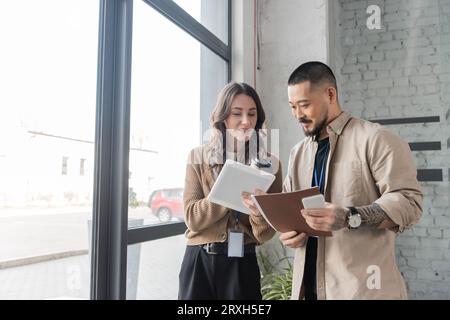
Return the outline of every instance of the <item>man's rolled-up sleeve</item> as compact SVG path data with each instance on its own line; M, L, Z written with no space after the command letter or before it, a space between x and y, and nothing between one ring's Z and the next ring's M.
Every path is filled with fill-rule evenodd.
M405 228L409 228L418 222L422 214L423 194L417 179L417 170L415 166L409 145L397 135L384 128L379 128L369 143L368 153L368 157L372 174L381 195L375 202L382 208L391 220L399 226L397 231L402 232Z

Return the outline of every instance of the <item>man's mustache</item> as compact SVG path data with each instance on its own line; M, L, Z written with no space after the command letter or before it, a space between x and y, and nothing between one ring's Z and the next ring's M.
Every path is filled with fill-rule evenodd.
M299 121L298 119L299 123L311 123L312 121L308 119L299 119Z

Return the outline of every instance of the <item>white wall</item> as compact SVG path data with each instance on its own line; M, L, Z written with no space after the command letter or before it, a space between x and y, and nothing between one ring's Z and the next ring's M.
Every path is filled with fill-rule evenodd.
M288 105L287 90L287 81L293 70L303 63L312 60L327 62L327 0L306 1L290 0L279 1L275 0L258 0L260 47L260 67L257 73L256 87L267 113L269 128L280 129L280 155L283 167L283 175L286 171L288 158L291 148L304 137L302 129L292 116Z
M298 124L293 118L288 107L287 90L287 80L292 71L302 63L312 60L327 62L327 15L328 5L327 0L301 1L295 0L285 0L281 1L273 0L233 0L233 36L232 73L233 80L246 82L257 88L267 115L269 129L280 129L280 141L279 152L283 167L283 175L286 172L288 157L291 148L304 137L303 132ZM259 50L255 57L254 48L255 38L258 34L259 38ZM254 10L255 2L257 15L257 29L255 33L254 25L255 17ZM255 79L254 75L255 58L258 68Z
M254 0L232 0L232 80L240 82L245 82L253 86L254 86L254 74L253 70L254 62Z
M282 162L284 176L286 173L288 158L291 148L304 137L303 131L291 114L288 104L287 91L287 80L292 71L301 64L310 60L327 61L327 0L309 0L305 1L295 0L233 0L233 11L232 76L233 80L247 82L255 87L260 96L267 115L269 129L279 129L279 155ZM279 264L279 257L287 256L292 257L294 252L288 248L282 248L277 235L270 242L259 248L260 254L281 269L285 264ZM259 36L259 51L255 54L254 50L255 38ZM258 67L255 80L255 63ZM257 23L256 31L254 25L256 17Z

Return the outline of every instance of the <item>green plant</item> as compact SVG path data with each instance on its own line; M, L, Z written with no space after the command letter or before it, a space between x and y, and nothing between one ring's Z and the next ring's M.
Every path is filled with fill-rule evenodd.
M258 260L261 272L261 291L263 300L286 300L290 299L292 286L292 281L293 267L289 257L288 257L286 248L279 242L281 249L281 254L276 248L272 250L272 254L275 258L275 263L271 262L270 253L267 251L260 250L258 253ZM279 267L283 264L288 264L284 267Z
M291 264L288 268L285 268L283 274L275 273L267 275L262 279L262 288L261 288L263 300L289 300L291 295L292 285L292 281L293 269Z

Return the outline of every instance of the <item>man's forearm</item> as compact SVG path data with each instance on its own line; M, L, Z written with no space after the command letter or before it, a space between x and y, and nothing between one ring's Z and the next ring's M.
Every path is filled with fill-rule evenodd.
M388 216L386 213L378 204L374 203L374 204L367 206L356 207L357 210L361 217L364 224L372 227L380 229L387 228L392 228L397 226Z

